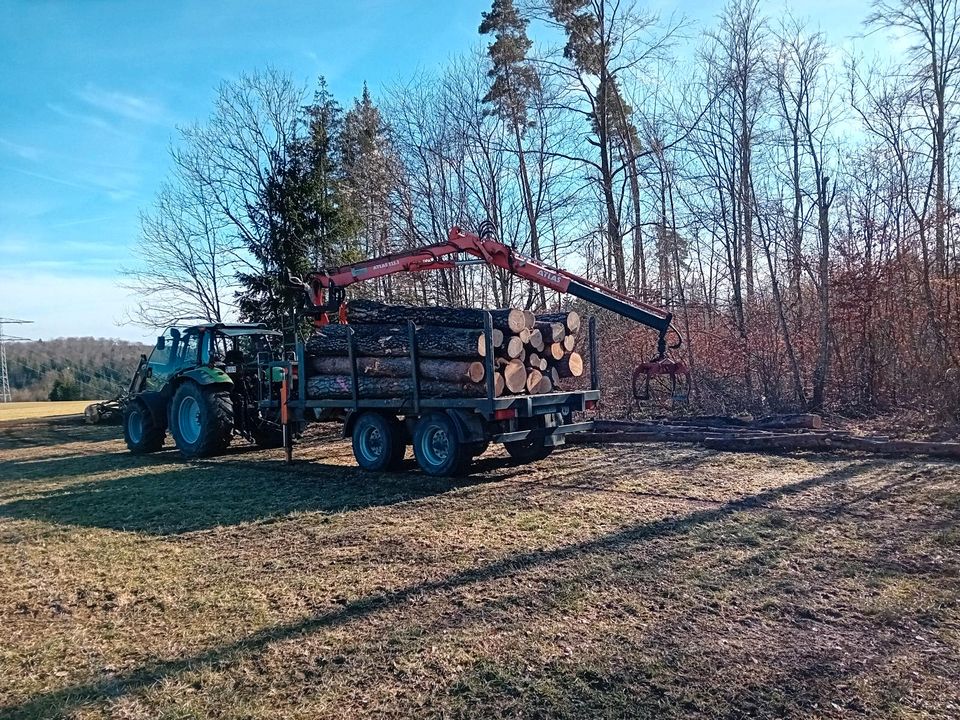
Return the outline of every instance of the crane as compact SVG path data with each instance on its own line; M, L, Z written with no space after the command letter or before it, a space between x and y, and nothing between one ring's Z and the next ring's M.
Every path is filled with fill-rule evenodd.
M638 402L652 400L656 396L685 402L690 373L685 362L670 357L668 351L682 347L682 336L673 323L673 315L666 310L641 301L566 270L550 266L539 260L525 256L495 238L492 224L484 221L475 235L456 226L450 228L446 241L338 267L314 270L304 278L290 277L291 283L305 289L304 311L320 325L328 321L329 313L342 310L346 287L358 282L367 281L397 273L452 269L465 262L451 256L468 254L491 266L503 269L516 276L557 292L571 295L651 328L657 332L657 353L653 358L638 365L633 374L634 395ZM672 344L667 341L671 332L676 338Z

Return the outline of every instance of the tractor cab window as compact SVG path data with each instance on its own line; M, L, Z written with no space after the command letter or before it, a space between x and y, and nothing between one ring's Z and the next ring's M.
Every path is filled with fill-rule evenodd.
M175 370L196 366L198 362L199 354L200 333L196 329L191 329L183 333L177 346L175 355L173 356L175 361Z

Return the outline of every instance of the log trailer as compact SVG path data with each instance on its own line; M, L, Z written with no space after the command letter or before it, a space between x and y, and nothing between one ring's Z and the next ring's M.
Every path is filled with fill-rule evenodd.
M303 342L296 342L292 356L276 365L283 369L283 383L269 387L262 402L265 409L279 407L287 462L292 461L293 439L309 423L335 412L344 413L344 437L351 437L355 458L361 468L373 471L396 470L411 442L419 466L430 476L450 476L465 473L471 462L493 442L503 443L511 457L523 463L544 458L556 447L563 444L565 434L592 429L592 421L575 421L574 414L593 409L600 396L594 317L588 323L590 390L496 397L494 386L493 318L486 312L484 323L486 393L484 397L436 398L419 392L417 326L408 321L408 343L412 392L398 398L365 397L360 388L352 330L348 332L347 354L351 368L349 398L317 399L308 397L307 386L310 370ZM453 226L445 242L344 266L314 271L304 278L290 276L290 282L304 290L302 313L320 327L329 323L331 316L346 324L345 289L352 284L397 273L449 269L465 263L485 263L557 292L569 294L657 330L657 356L638 366L634 376L635 391L650 393L652 383L666 381L674 395L685 387L688 370L682 361L670 359L667 350L679 348L682 340L668 312L563 270L524 256L494 238L491 225L485 222L476 235ZM474 256L474 261L455 258L464 254ZM676 343L668 344L669 333L676 334Z

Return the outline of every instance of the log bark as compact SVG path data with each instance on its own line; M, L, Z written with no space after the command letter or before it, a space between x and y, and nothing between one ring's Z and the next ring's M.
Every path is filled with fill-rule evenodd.
M583 373L583 364L582 357L577 352L572 352L556 362L555 367L557 369L559 377L563 378L576 377L580 377Z
M373 324L382 325L403 324L412 319L417 325L475 329L483 329L485 313L490 312L494 327L504 331L515 333L526 327L532 326L522 310L512 309L485 310L474 308L429 307L401 305L389 305L372 300L358 299L347 302L347 317L351 324Z
M477 383L484 379L485 371L483 362L436 359L421 359L418 365L419 374L422 379L448 382ZM358 375L377 377L411 378L411 360L405 357L364 357L356 357ZM322 356L311 359L311 367L317 374L336 375L350 375L350 359L345 356Z
M510 393L518 393L523 392L526 386L527 375L527 371L526 367L522 361L515 359L508 362L502 369L506 388Z
M552 313L545 313L538 316L538 320L546 322L557 322L562 323L568 332L575 334L578 332L581 325L581 320L579 314L574 311L563 311Z
M412 380L407 378L370 377L358 377L359 397L365 399L377 399L409 396L413 393ZM315 375L307 380L307 394L310 399L347 399L352 397L351 378L346 375ZM457 383L423 380L420 384L420 391L423 396L434 398L481 397L486 396L486 385L482 383Z
M561 343L566 335L565 327L562 323L556 322L546 322L538 321L535 326L535 329L539 330L543 339L544 343Z
M351 326L354 330L355 350L358 355L380 357L397 357L409 354L408 331L405 326L375 325L329 325L314 333L306 343L307 356L348 355L348 331ZM485 350L483 330L427 326L418 329L417 336L418 351L421 358L471 358L482 357Z

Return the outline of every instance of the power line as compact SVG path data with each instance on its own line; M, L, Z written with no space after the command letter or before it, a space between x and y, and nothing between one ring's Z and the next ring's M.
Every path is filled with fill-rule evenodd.
M9 384L6 351L6 342L11 341L15 341L28 340L28 338L23 338L12 336L5 336L4 331L4 324L30 324L34 321L0 317L0 402L8 403L12 401L12 397Z

